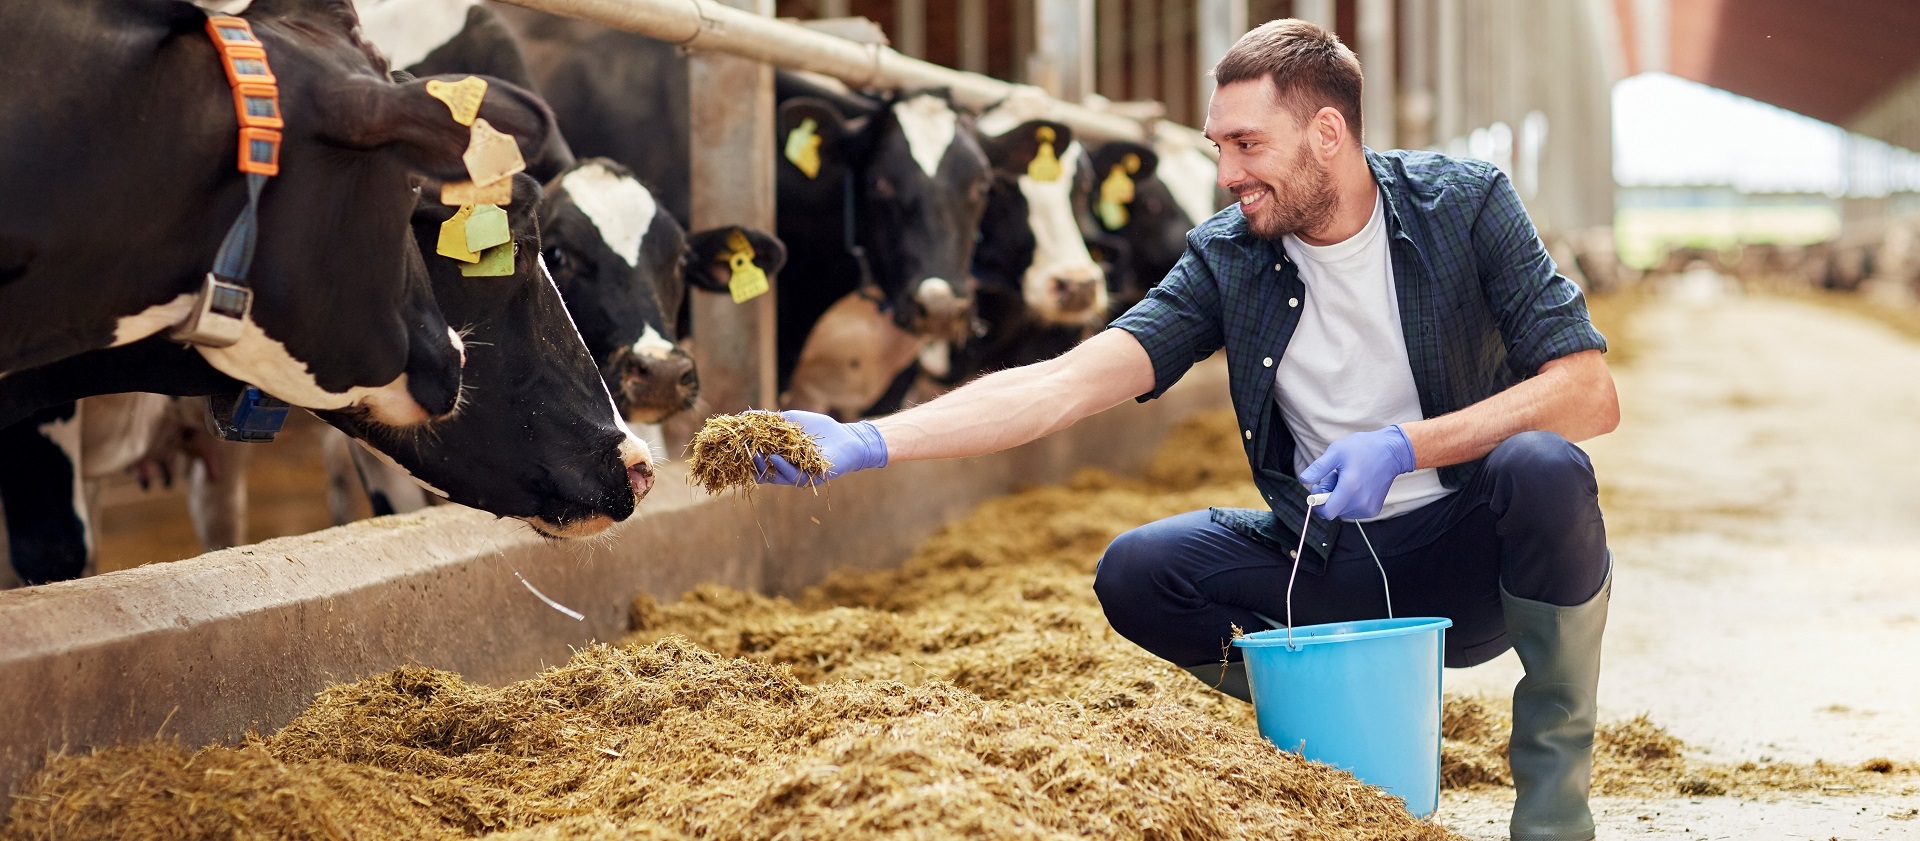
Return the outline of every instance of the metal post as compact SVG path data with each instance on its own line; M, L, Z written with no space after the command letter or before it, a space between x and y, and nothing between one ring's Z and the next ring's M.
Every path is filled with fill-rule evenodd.
M1032 58L1029 65L1029 82L1039 86L1055 97L1070 102L1080 102L1092 88L1093 78L1092 44L1093 0L1031 0L1033 41Z
M1191 14L1186 3L1177 0L1163 4L1161 17L1162 83L1162 100L1169 118L1182 123L1199 122L1190 106L1191 85L1189 77L1192 51L1190 44Z
M1459 142L1466 129L1463 98L1463 79L1462 10L1460 0L1435 0L1434 29L1434 59L1436 82L1434 143L1450 153L1459 154Z
M1362 113L1364 140L1373 149L1389 149L1397 146L1397 82L1394 25L1394 0L1358 0L1356 11L1358 55L1362 65L1365 81L1362 91Z
M1402 42L1405 46L1401 73L1402 89L1399 105L1399 141L1404 148L1428 148L1434 144L1433 130L1432 13L1432 0L1406 0L1401 5L1401 22Z
M985 73L988 69L988 46L986 0L958 0L957 19L959 70L975 73Z
M1157 33L1159 16L1157 0L1129 0L1129 12L1128 29L1131 34L1131 79L1129 99L1138 100L1158 99L1158 48Z
M902 53L917 58L924 58L926 54L926 0L895 0L895 32L893 36L893 46Z
M1196 85L1197 101L1203 109L1210 101L1215 85L1210 71L1248 28L1248 0L1199 0L1196 9Z
M1126 47L1124 12L1124 0L1097 0L1095 41L1098 60L1096 71L1096 91L1112 100L1124 100Z
M1034 16L1035 16L1034 0L1013 0L1013 46L1014 64L1012 71L1015 81L1037 84L1033 74L1035 48Z
M1336 28L1335 0L1292 0L1292 17L1314 23L1330 31Z
M768 64L719 52L695 51L689 60L691 183L691 229L702 230L736 223L771 231L775 225L774 113L773 68ZM691 300L694 354L702 382L702 398L711 412L733 413L750 408L777 408L774 338L776 290L736 305L727 294L694 293ZM772 15L774 0L725 0L726 5L763 15Z
M818 0L819 18L837 18L851 16L851 5L850 0ZM730 0L715 0L719 2L724 2L730 5L736 5ZM767 14L771 14L770 10Z

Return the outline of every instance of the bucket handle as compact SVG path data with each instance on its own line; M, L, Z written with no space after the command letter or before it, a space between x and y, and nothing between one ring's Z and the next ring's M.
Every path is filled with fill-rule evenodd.
M1293 565L1289 577L1286 595L1286 608L1287 650L1296 651L1301 649L1293 643L1293 617L1291 607L1291 596L1299 565L1313 508L1326 502L1331 493L1310 494L1306 499L1307 505L1305 518L1299 530L1299 542L1292 554ZM1394 618L1388 576L1380 559L1361 523L1356 521L1351 523L1359 531L1381 575L1387 606L1387 618Z

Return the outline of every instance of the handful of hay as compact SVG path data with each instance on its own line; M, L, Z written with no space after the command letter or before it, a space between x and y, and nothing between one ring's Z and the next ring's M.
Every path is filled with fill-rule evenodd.
M756 485L757 469L753 460L754 455L779 455L805 474L824 475L831 466L814 439L796 424L773 412L748 412L734 415L718 415L708 419L692 440L689 466L691 478L712 495L726 489L751 489Z

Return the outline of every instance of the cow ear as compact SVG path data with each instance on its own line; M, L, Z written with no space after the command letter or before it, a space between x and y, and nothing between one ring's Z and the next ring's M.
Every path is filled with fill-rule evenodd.
M787 253L783 243L775 236L753 228L729 226L694 233L688 237L691 254L687 281L696 287L710 291L727 291L733 275L731 264L733 256L742 244L751 249L753 264L771 279L784 265Z
M1037 158L1041 161L1041 172L1046 170L1048 160L1056 162L1062 161L1072 140L1071 129L1063 124L1048 120L1030 120L996 137L986 138L983 143L992 164L997 171L1018 176L1030 173Z
M800 173L809 179L817 179L828 165L845 162L844 140L850 134L850 127L838 110L825 100L812 97L796 97L780 104L776 139L778 146L779 167Z
M1096 179L1106 177L1115 165L1122 166L1122 172L1135 181L1145 180L1152 177L1157 168L1158 156L1152 149L1141 144L1128 141L1109 141L1091 156Z
M458 82L466 76L436 77L398 84L366 76L350 76L334 81L316 93L317 133L323 141L358 150L390 150L401 156L413 170L437 179L464 180L469 177L463 157L470 142L471 128L456 121L447 103L427 93L429 82ZM550 110L536 95L509 83L487 77L487 87L476 114L493 128L512 137L526 161L538 157L555 123Z

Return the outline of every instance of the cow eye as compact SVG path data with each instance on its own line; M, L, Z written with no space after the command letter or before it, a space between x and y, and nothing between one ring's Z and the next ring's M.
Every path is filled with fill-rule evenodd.
M571 273L575 268L577 262L570 252L557 246L549 246L544 252L548 270L554 274Z

